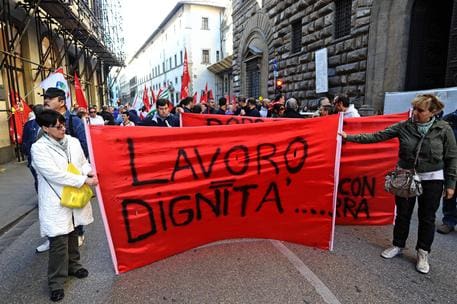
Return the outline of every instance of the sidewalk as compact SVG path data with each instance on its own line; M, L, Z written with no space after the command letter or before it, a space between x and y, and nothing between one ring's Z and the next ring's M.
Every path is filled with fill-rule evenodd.
M37 196L35 191L33 178L25 162L17 163L19 162L12 162L0 165L0 235L6 231L10 226L23 216L27 214L37 206Z

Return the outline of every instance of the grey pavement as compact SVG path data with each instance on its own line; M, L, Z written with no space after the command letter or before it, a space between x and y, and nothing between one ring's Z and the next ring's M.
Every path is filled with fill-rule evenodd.
M25 162L12 162L0 165L0 233L13 223L32 210L37 206L37 198L33 183L33 178Z
M90 271L89 277L81 280L70 278L65 285L66 296L60 303L244 303L430 303L457 303L456 287L457 279L455 261L457 249L457 232L445 236L436 234L431 260L431 272L427 275L419 274L415 269L415 255L414 246L416 239L417 219L412 220L411 234L404 255L388 261L378 256L383 248L390 245L392 226L336 226L334 252L325 251L290 243L256 239L231 240L214 243L187 251L152 264L120 275L115 275L97 201L93 199L95 222L86 227L86 243L81 249L82 264ZM4 233L0 238L0 303L50 303L46 281L47 253L35 254L35 247L41 243L36 209L31 210ZM26 178L18 165L17 171L11 170ZM9 239L8 246L1 248L4 239ZM1 198L6 195L2 187ZM286 250L278 250L281 245Z

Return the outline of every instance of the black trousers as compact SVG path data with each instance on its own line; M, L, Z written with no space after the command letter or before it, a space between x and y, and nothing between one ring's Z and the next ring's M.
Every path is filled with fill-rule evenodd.
M69 274L75 273L77 271L82 268L80 261L80 256L78 244L78 232L75 230L68 234L49 238L50 242L48 269L48 285L51 291L59 289L64 289L64 283Z
M416 246L416 250L421 249L430 252L432 243L434 239L436 211L438 210L443 192L443 188L444 182L441 180L431 180L427 181L422 181L423 190L423 194L417 197L418 205L418 218L419 222L418 229L418 237ZM396 196L395 201L397 209L393 234L393 245L404 248L409 234L410 222L416 201L416 197L410 198L403 198Z

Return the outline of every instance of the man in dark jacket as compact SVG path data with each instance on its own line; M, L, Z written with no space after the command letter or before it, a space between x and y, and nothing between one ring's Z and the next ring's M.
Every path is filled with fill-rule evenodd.
M26 156L28 161L27 165L29 168L34 178L35 191L38 191L37 176L35 169L31 165L31 148L32 144L36 141L40 128L35 118L26 122L23 128L23 136L22 151ZM43 105L40 104L33 106L32 110L36 118L43 110Z
M149 126L170 127L179 127L180 125L179 118L175 115L171 114L169 108L168 104L168 100L164 99L159 99L156 104L157 112L153 115L147 117L142 121L139 122L138 125L143 126Z
M256 117L261 117L260 114L260 113L257 109L257 103L255 99L253 98L249 98L247 102L247 106L245 110L245 116Z
M442 205L443 215L442 224L438 226L437 231L442 234L447 234L455 230L455 226L457 225L457 193L455 190L453 198L448 199L443 197L443 207ZM447 121L453 129L454 135L457 140L457 110L443 117L443 120Z
M215 114L224 115L227 109L227 99L224 97L220 97L218 101L219 101L219 107L215 113Z
M290 98L286 101L285 106L285 108L284 117L289 118L304 118L299 114L298 110L299 108L297 100L294 98Z
M100 116L102 116L105 123L105 125L115 125L114 121L114 117L112 113L109 110L108 106L107 105L103 105L105 106L102 106L102 111L100 112Z

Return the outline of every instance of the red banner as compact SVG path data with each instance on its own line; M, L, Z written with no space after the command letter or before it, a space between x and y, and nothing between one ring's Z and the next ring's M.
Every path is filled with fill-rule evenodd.
M342 146L339 178L337 212L336 223L348 225L371 225L392 224L394 219L394 196L384 190L384 176L395 167L398 157L398 139L393 139L388 141L372 144L362 144L346 142ZM349 134L370 133L381 130L388 126L408 118L408 112L395 114L344 119L343 130Z
M184 127L203 126L226 125L243 124L264 122L279 121L292 121L288 118L267 118L255 117L243 116L225 115L203 114L199 114L189 113L183 112L181 118L183 128Z
M334 204L334 170L337 145L336 136L339 119L336 115L321 119L297 121L292 127L289 120L272 123L217 127L217 132L211 132L207 127L187 128L165 128L135 127L126 132L121 128L106 126L90 126L90 139L92 143L92 157L99 177L101 194L100 203L105 221L117 271L124 272L192 248L218 240L236 238L272 238L327 249L332 245Z
M369 225L392 224L394 216L394 196L384 191L384 177L395 165L398 158L398 140L392 140L386 142L371 144L344 143L341 153L340 175L336 220L336 224L353 225ZM207 115L182 113L182 126L203 126L226 125L254 123L272 121L291 120L280 118L273 119L253 117L222 115ZM408 118L408 113L365 117L353 119L345 119L343 128L346 132L354 134L379 131L392 124Z

